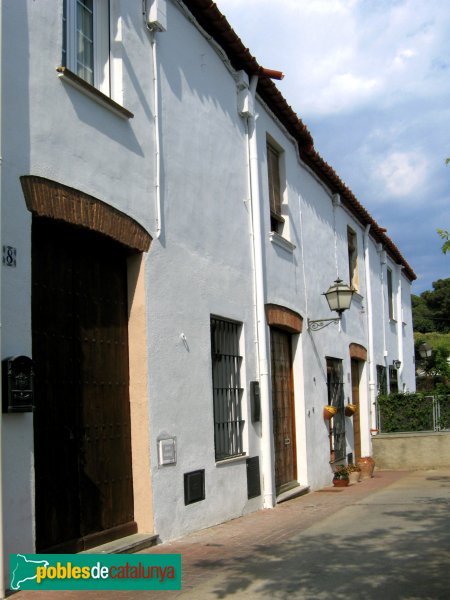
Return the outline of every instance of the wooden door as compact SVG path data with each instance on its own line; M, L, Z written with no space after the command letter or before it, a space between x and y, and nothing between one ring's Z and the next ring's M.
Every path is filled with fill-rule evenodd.
M297 477L296 450L294 401L291 346L291 335L281 330L271 329L271 348L272 382L273 424L275 457L275 480L277 491L288 484L295 481Z
M34 417L36 495L36 545L38 551L75 552L136 531L133 515L130 421L128 387L128 356L126 256L121 246L94 233L49 220L35 218L33 222L32 295L33 356L36 375L36 409Z
M351 358L351 369L352 391L352 403L356 405L357 409L353 417L354 447L354 461L361 457L361 445L360 422L360 413L359 409L360 405L360 399L359 395L360 385L360 377L361 373L360 368L360 361Z

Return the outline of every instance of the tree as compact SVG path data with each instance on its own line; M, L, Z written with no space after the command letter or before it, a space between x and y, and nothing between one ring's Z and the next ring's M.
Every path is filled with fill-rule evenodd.
M450 251L450 235L448 230L438 229L437 228L437 232L440 237L444 240L444 243L441 248L443 253L445 254ZM450 158L447 158L445 162L446 162L447 166L450 162Z
M414 327L415 331L424 333L429 332L438 332L445 333L450 332L450 278L445 279L440 279L432 283L433 290L424 292L419 296L412 295L412 306Z
M444 243L441 248L443 253L445 254L450 251L450 235L448 231L446 230L438 229L437 232L440 237L444 240Z
M431 312L427 305L425 300L422 296L412 295L411 297L414 327L414 331L424 333L434 331L434 326L433 317Z

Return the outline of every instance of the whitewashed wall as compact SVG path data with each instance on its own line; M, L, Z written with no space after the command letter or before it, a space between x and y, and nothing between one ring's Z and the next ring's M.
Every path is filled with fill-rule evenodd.
M31 215L26 208L19 177L32 174L49 178L80 190L108 203L133 217L152 233L154 228L153 167L154 163L151 94L150 43L143 26L140 3L115 0L111 3L113 14L118 15L124 51L122 64L124 105L135 114L133 119L124 120L59 79L55 69L61 62L62 28L62 2L38 2L29 0L22 2L7 2L3 7L3 51L2 62L3 96L2 243L17 248L17 268L2 268L2 358L17 354L31 355ZM31 414L3 414L3 461L5 532L5 553L34 552L34 496L33 423Z
M261 498L248 502L245 458L234 462L215 463L210 328L210 315L232 319L243 324L242 343L244 386L243 417L245 421L245 449L250 455L259 454L259 425L251 425L248 391L250 381L256 378L253 282L246 141L244 123L238 115L236 83L223 61L200 33L171 2L168 6L168 30L158 36L158 55L160 64L162 145L162 204L164 217L161 237L154 241L147 263L148 309L150 349L149 363L152 451L160 436L175 436L177 441L177 465L158 467L156 451L152 455L153 494L155 510L155 529L163 540L229 519L261 505ZM205 468L205 500L185 506L183 482L184 473Z

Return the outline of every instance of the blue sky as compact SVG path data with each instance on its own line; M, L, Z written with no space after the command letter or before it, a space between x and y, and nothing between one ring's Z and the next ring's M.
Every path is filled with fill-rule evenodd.
M432 281L450 277L450 256L442 254L436 228L450 229L450 165L445 166L445 158L450 156L450 0L217 0L217 5L241 39L262 66L283 71L286 78L276 84L288 102L306 124L314 138L316 149L333 168L392 239L419 277L413 286L413 294L432 288Z

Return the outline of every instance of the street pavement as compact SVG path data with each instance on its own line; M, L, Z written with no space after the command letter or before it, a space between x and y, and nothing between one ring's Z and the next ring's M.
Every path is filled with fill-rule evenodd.
M11 595L11 600L161 600L176 598L202 600L236 599L367 600L430 600L450 598L450 469L427 471L375 471L375 477L345 488L326 488L283 503L273 509L260 511L149 549L142 553L181 553L183 564L183 589L179 591L151 591L21 592Z

